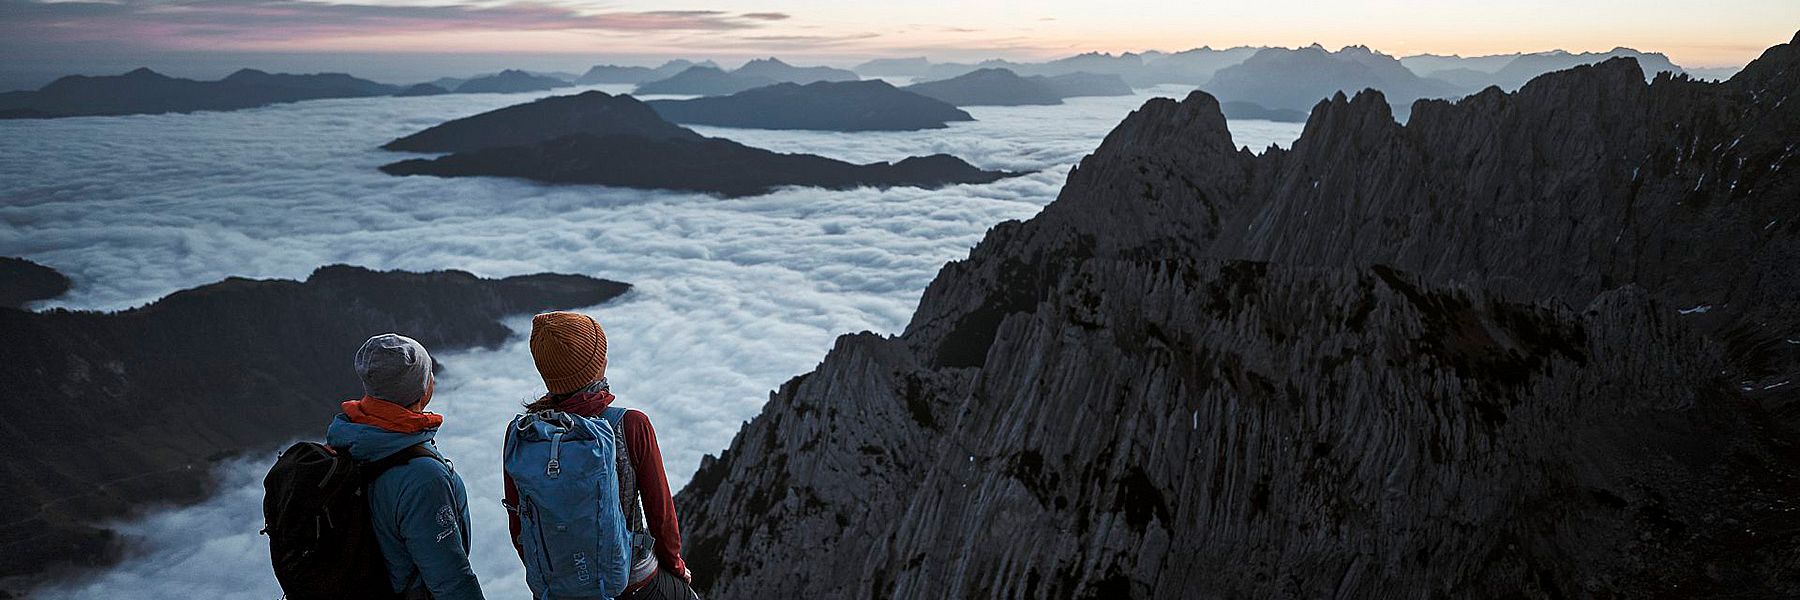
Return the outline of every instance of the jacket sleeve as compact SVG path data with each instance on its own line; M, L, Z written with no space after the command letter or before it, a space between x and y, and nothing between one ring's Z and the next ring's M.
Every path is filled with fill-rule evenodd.
M408 466L417 470L406 478L398 498L400 511L399 529L407 550L418 569L422 580L435 600L484 600L478 581L469 563L466 533L466 497L461 493L454 474L437 465L429 469L416 464Z
M692 579L681 555L682 543L679 524L655 432L648 418L641 411L631 410L623 416L624 432L644 509L647 525L655 540L654 552L660 565L685 579Z

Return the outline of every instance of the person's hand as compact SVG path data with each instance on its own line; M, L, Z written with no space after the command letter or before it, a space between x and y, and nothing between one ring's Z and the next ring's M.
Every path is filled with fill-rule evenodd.
M692 575L685 565L680 567L680 571L675 571L676 574L691 586L692 584Z

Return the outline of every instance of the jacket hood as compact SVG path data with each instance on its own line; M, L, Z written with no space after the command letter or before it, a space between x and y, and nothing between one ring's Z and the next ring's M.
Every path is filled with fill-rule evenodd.
M403 433L386 430L376 426L354 423L346 415L339 413L333 419L326 432L326 443L333 448L348 452L353 459L361 461L372 461L384 458L410 446L433 441L438 430L427 429L414 433ZM427 445L435 453L435 447Z

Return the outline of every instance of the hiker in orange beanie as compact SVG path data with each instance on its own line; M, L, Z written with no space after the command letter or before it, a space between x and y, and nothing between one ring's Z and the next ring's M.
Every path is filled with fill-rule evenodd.
M525 407L527 414L554 411L611 423L621 434L617 476L621 509L633 538L629 579L621 600L695 599L689 571L681 554L681 533L655 432L647 416L639 410L616 408L606 375L608 343L604 330L593 317L575 312L547 312L533 317L529 344L535 364L548 392ZM521 538L522 527L519 512L520 490L510 470L504 476L505 498L514 544L530 576L533 563L527 559L526 544L545 542Z

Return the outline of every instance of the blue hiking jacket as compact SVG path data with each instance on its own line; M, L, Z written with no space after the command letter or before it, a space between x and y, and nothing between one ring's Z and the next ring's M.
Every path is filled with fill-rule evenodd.
M390 584L396 592L407 592L423 586L434 600L485 600L468 559L470 540L467 496L462 479L442 461L420 457L386 471L370 485L369 500L376 539L388 566ZM360 461L379 460L421 442L433 453L438 453L434 443L435 428L415 433L399 433L368 425L353 423L341 412L333 419L326 433L326 443Z

